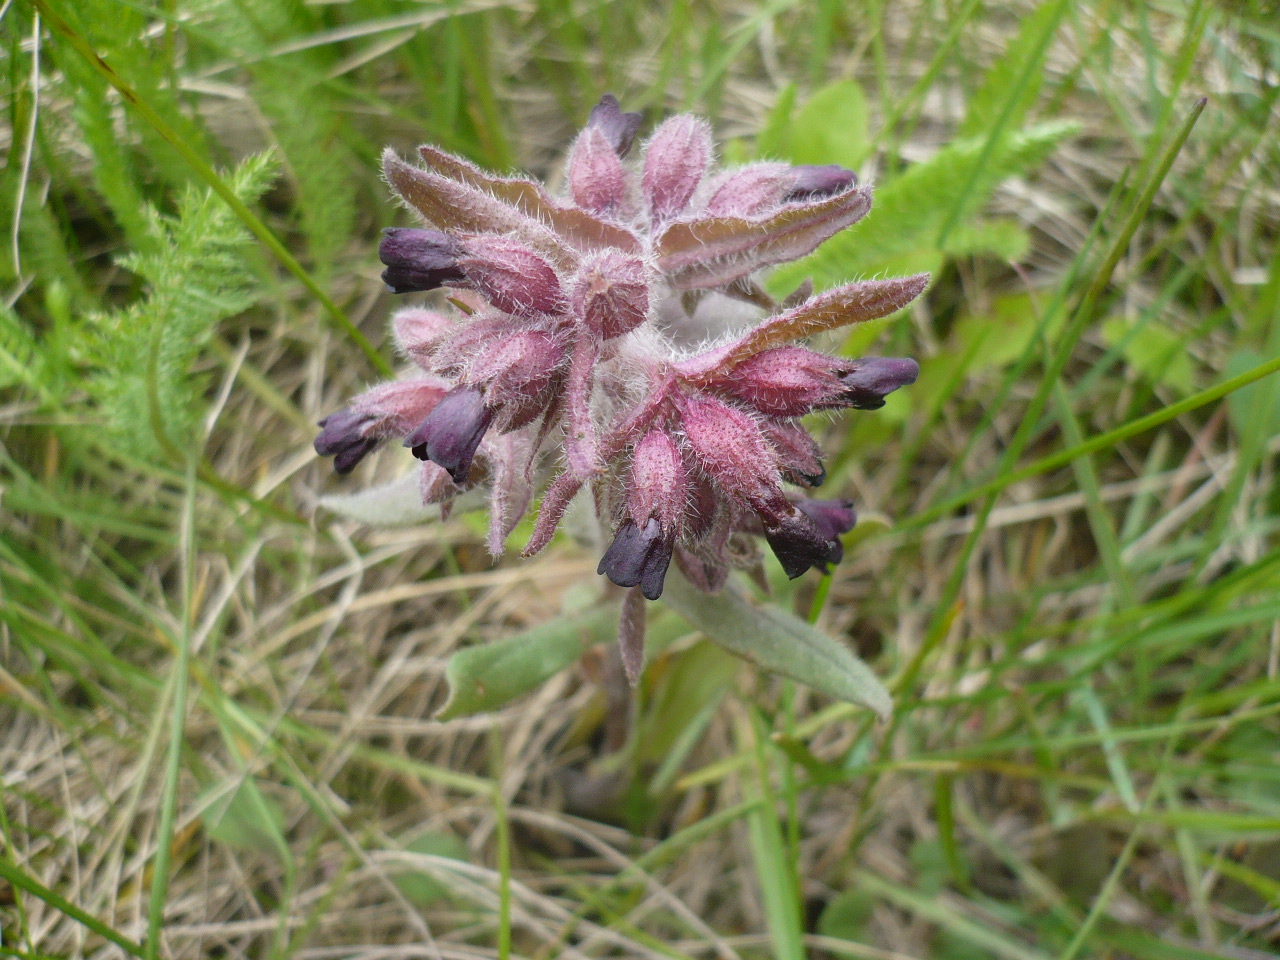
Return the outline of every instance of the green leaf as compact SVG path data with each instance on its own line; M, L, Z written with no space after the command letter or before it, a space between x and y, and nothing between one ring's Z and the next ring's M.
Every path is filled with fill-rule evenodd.
M788 133L777 154L796 164L837 164L856 169L866 157L871 142L868 131L868 107L866 97L860 85L854 80L841 80L816 91L791 118Z
M700 642L670 658L670 662L663 672L661 684L652 697L639 728L637 741L639 761L660 764L691 724L695 723L707 707L718 702L741 668L741 662L715 644Z
M791 120L794 110L798 87L793 83L784 88L780 93L757 140L757 155L763 158L776 158L788 156L792 124Z
M1024 258L1030 248L1030 236L1020 224L1009 220L997 220L971 223L957 227L950 232L944 245L944 252L952 257L979 254L992 255L1009 262L1017 262Z
M709 595L697 591L674 570L668 573L663 600L691 624L724 648L769 670L783 674L837 699L865 706L885 719L891 713L892 703L889 693L867 666L844 646L800 619L780 609L755 606L728 584L719 594Z
M84 384L105 415L108 428L122 449L146 459L169 460L197 439L204 400L205 378L192 375L192 369L219 324L251 307L261 293L248 256L252 237L214 190L189 188L181 196L175 218L148 207L145 212L151 243L121 260L120 265L139 276L147 284L144 298L112 313L90 315L81 330L80 355L91 368ZM277 163L268 153L244 160L228 178L229 187L242 202L251 202L264 192L276 176Z
M1263 381L1243 388L1228 396L1228 411L1237 433L1245 435L1252 429L1259 429L1259 436L1270 437L1280 431L1280 402L1274 381ZM1261 353L1248 348L1241 348L1227 357L1226 372L1230 377L1241 374L1269 359ZM1266 418L1266 423L1258 423L1259 418Z
M449 696L436 719L445 720L496 709L537 686L572 663L591 645L612 637L617 625L618 611L611 606L602 606L585 615L560 617L518 635L493 643L464 649L452 655L446 667Z
M9 388L20 384L40 393L42 386L41 369L44 359L35 336L19 316L7 306L0 304L0 388Z
M1121 317L1113 317L1102 323L1101 334L1108 346L1118 346L1127 363L1144 378L1154 383L1170 387L1183 395L1190 394L1194 389L1194 371L1182 337L1152 322L1131 322Z
M430 873L418 869L393 875L393 883L414 906L424 907L449 898L450 890L446 883ZM429 831L421 834L405 844L404 850L410 853L441 857L462 862L468 862L469 852L465 843L452 833Z
M253 778L245 778L234 790L227 792L225 786L220 785L205 793L206 798L215 792L224 794L210 804L202 815L206 834L212 840L242 851L272 850L277 853L282 861L287 861L290 855L284 835L284 816L278 804L264 793Z
M1004 368L1016 361L1026 349L1038 326L1036 307L1029 294L1013 294L996 300L989 313L981 315L965 315L957 322L951 337L951 364L963 357L969 358L969 364L974 371ZM1061 325L1060 313L1049 325L1046 335L1051 340Z
M853 888L838 895L826 904L818 920L818 931L822 936L853 941L859 941L863 939L866 927L870 920L876 899L870 894Z

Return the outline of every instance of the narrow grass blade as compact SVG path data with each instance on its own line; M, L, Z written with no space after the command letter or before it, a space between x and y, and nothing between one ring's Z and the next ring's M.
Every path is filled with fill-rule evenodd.
M140 958L144 957L143 946L136 943L95 917L80 908L56 892L44 886L24 872L3 859L0 859L0 876L11 884L15 889L24 891L34 896L75 920L90 930L124 950L131 955Z

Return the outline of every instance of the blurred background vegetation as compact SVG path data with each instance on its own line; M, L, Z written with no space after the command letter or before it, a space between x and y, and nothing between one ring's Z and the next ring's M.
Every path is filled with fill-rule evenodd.
M1275 487L1280 368L1280 20L1274 3L952 0L648 3L631 0L6 0L1 7L5 155L0 194L0 956L467 957L1248 958L1273 956L1280 942L1280 498ZM345 485L312 453L313 422L387 369L389 309L374 249L379 228L404 221L378 178L378 151L432 141L489 167L557 178L564 146L604 91L653 121L678 108L709 115L732 163L760 156L851 166L879 185L871 216L771 282L778 288L929 268L935 284L915 308L831 348L919 357L923 376L880 412L823 420L832 494L856 498L863 517L832 580L778 585L773 601L811 618L873 665L896 695L890 723L745 666L667 611L654 618L651 665L634 696L619 682L607 618L572 616L594 602L596 556L565 540L537 560L488 564L476 518L376 531L316 511L317 496L401 472L405 453L387 449ZM573 662L521 699L438 719L458 651L513 637Z

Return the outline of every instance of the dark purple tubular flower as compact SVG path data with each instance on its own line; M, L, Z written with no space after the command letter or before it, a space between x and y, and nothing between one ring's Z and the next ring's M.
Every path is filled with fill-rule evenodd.
M381 278L395 294L433 290L446 283L465 281L465 275L457 262L463 251L455 239L440 231L415 228L387 228L379 245L379 257L386 266Z
M334 469L339 474L348 474L370 453L380 444L382 438L375 436L369 437L365 435L365 430L376 418L365 412L344 408L320 420L316 425L323 429L314 442L314 449L319 456L334 456Z
M914 383L919 375L919 364L911 358L865 358L853 362L852 370L840 377L846 389L841 399L854 409L873 410L884 406L884 397L901 387Z
M631 519L623 522L599 564L597 573L606 575L615 584L622 587L640 586L643 597L655 601L662 593L666 572L672 557L674 542L672 537L665 535L658 520L651 517L641 529Z
M642 119L641 113L635 112L622 112L618 100L611 94L605 94L589 114L587 126L598 128L619 157L624 159L630 150Z
M765 537L789 579L795 579L812 567L825 574L829 572L829 566L838 563L843 555L843 546L837 537L830 537L814 522L804 514L785 519L777 525L765 524Z
M835 164L827 165L800 165L792 167L791 172L794 179L793 185L784 197L784 202L820 199L834 195L857 184L858 180L854 172Z
M857 518L853 502L847 499L827 500L808 498L801 498L794 503L798 510L812 521L822 536L835 545L833 563L838 563L843 557L843 546L839 538L854 528Z
M492 421L494 412L485 406L483 394L474 387L458 387L448 392L415 430L405 438L404 445L412 448L413 455L421 460L430 460L448 472L455 483L461 484L466 481L476 451Z

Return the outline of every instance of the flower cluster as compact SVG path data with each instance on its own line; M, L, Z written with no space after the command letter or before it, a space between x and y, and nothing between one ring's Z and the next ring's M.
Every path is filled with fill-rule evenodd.
M888 393L915 380L919 368L910 358L849 359L818 353L793 342L816 332L889 315L920 295L928 276L852 283L816 296L807 285L777 304L752 278L762 268L801 257L868 212L871 192L843 167L757 163L717 173L707 123L681 114L660 124L630 163L641 118L605 95L569 151L566 196L556 197L532 179L498 177L430 145L419 148L422 165L409 164L389 150L383 159L386 180L424 227L387 229L379 249L385 283L397 295L444 288L456 313L412 306L394 316L395 341L419 370L411 377L376 386L321 422L315 448L345 474L384 439L399 439L420 461L421 498L444 509L463 490L484 485L491 502L490 551L495 554L532 503L541 472L553 469L525 556L545 548L573 499L586 487L611 538L598 569L614 583L655 600L673 558L693 585L714 592L732 568L754 560L753 537L763 536L791 578L813 567L824 572L841 558L840 536L856 522L852 503L804 497L824 480L821 452L799 419L815 410L879 408Z

